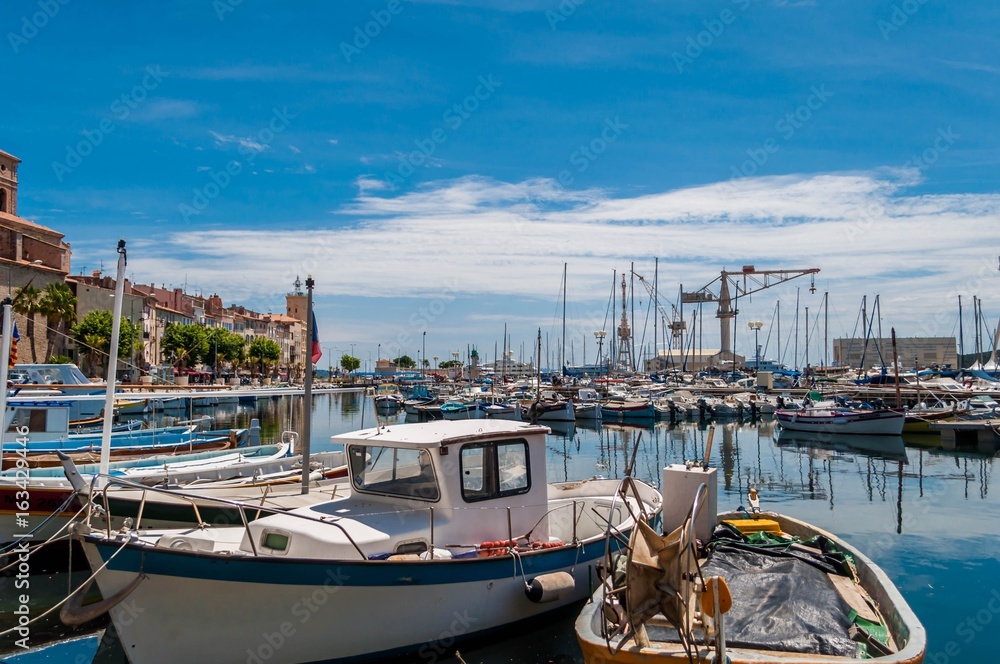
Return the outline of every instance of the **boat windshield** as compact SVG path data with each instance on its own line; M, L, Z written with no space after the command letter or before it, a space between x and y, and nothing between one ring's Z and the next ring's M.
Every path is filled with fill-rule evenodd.
M387 495L431 501L438 501L440 494L430 455L427 450L377 446L351 445L349 451L352 480L355 491Z

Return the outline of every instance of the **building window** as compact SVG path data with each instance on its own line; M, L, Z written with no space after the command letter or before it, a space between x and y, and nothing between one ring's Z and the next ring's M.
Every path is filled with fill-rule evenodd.
M0 212L7 212L7 191L4 189L0 189Z

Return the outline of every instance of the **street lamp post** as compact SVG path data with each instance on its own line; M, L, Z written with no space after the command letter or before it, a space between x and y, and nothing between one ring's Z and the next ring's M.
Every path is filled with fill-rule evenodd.
M754 337L755 341L755 371L760 372L760 359L759 332L762 327L762 322L758 321L750 321L748 324L749 329L753 330L755 335Z
M597 361L595 366L600 367L602 360L602 356L603 342L607 334L606 330L599 330L594 332L595 339L596 339L598 344L598 348Z

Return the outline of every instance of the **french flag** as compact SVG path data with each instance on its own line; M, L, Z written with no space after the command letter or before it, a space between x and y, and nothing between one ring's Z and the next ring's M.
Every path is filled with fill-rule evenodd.
M318 334L318 329L314 312L312 312L312 329L311 352L311 363L316 364L322 356L322 351Z

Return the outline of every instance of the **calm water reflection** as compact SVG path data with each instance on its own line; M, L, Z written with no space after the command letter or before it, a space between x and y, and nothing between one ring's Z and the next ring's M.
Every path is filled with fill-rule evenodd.
M777 433L772 420L740 423L717 422L710 462L719 469L719 509L732 509L742 503L750 485L760 490L762 509L772 509L809 522L842 536L868 554L889 574L927 628L929 636L928 661L990 660L994 654L1000 592L1000 507L991 487L995 451L944 452L934 447L936 440L855 437L819 440ZM658 486L663 465L703 458L708 437L708 425L658 423L649 427L609 424L602 426L554 426L548 441L547 468L549 480L575 480L596 476L621 478L633 450L637 450L635 475ZM465 662L581 662L572 631L574 610L544 624L459 647ZM360 394L316 394L312 408L312 450L331 449L331 435L375 425L376 417L370 401ZM303 418L302 398L262 399L257 405L227 405L216 410L216 427L247 426L254 416L261 420L263 442L276 441L284 429L299 429ZM410 661L458 662L451 648L441 648ZM391 425L405 421L402 413L377 421Z

